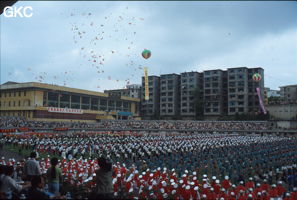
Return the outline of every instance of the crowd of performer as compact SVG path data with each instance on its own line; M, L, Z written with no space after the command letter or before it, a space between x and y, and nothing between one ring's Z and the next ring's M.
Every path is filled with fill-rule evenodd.
M188 199L189 195L196 199L203 199L205 194L207 199L213 199L213 195L216 195L214 199L220 199L223 193L227 199L231 198L231 189L236 199L246 199L252 195L255 200L256 196L277 197L284 197L294 192L297 182L297 139L292 137L260 136L249 136L218 134L197 134L193 133L183 134L176 133L164 134L159 133L151 134L144 132L138 134L131 132L124 132L112 133L108 132L84 133L79 132L63 134L49 133L22 135L11 135L1 139L5 144L17 147L21 149L27 149L49 155L49 157L40 159L38 163L40 168L39 175L46 174L50 166L50 157L59 157L57 165L61 170L61 176L65 182L75 186L87 185L90 189L96 185L96 171L98 167L97 157L104 157L113 162L113 196L120 198L129 198L136 197L144 199L159 198L180 199ZM0 164L13 166L16 168L25 166L25 161L18 162L12 159L6 162L2 159ZM228 180L231 185L227 188L223 187L224 180ZM253 182L251 191L248 182ZM264 192L263 185L268 185ZM261 192L256 184L260 184ZM279 192L281 187L283 192Z
M55 198L124 199L190 199L223 200L246 200L250 199L267 200L271 198L289 200L297 200L297 138L292 136L254 135L256 134L243 135L235 131L228 134L218 131L221 127L228 130L227 126L233 126L239 129L268 130L270 126L268 122L197 122L189 121L185 122L177 121L128 121L124 122L112 121L105 121L95 124L72 123L74 124L34 122L14 118L1 120L1 127L26 127L34 126L61 127L65 126L72 127L80 126L87 129L83 131L47 132L30 132L3 134L0 143L4 145L4 149L8 148L18 150L18 153L31 152L29 157L21 160L2 157L0 161L0 198L40 199ZM87 131L88 126L105 127L135 129L127 131ZM169 129L173 131L152 131L154 129ZM182 132L173 130L188 129L192 131ZM69 187L73 189L71 193L65 192ZM198 132L192 130L199 128L203 131ZM213 126L214 132L208 131ZM148 127L151 131L145 131Z

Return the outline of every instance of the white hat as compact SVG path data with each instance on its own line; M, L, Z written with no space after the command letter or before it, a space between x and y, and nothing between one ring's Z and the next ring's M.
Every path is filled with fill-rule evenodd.
M173 195L176 194L176 190L172 190L171 194Z
M195 186L194 189L196 191L198 191L199 187L197 186Z
M215 179L215 183L218 184L221 182L217 179L216 181Z
M216 180L216 176L213 176L212 179L215 180Z
M225 176L225 179L228 180L229 178L229 176Z
M185 190L189 190L190 188L190 186L188 184L185 188L187 189Z
M195 170L192 174L195 175L196 175L196 174Z

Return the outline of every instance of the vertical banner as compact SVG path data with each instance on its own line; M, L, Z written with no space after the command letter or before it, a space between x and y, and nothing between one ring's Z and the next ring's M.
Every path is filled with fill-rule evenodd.
M147 100L148 102L149 98L149 93L148 78L148 68L146 67L144 67L144 75L145 89L145 100Z
M261 97L261 92L259 87L257 87L256 90L258 95L259 101L260 106L263 113L266 114L267 114L267 113L264 106L263 101Z

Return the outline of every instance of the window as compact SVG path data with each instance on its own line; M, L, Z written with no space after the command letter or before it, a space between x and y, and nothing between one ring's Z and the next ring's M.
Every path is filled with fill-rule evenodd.
M244 92L244 88L238 88L238 92Z
M244 108L241 107L239 108L238 109L239 112L244 112Z
M219 86L218 82L214 82L213 84L212 82L212 87L218 87Z
M14 100L13 105L15 108L15 102Z
M231 76L229 76L229 80L234 80L235 78L235 76L233 75Z
M229 82L229 86L231 87L235 87L235 82Z
M26 91L24 91L24 96L26 96Z
M19 98L21 96L21 92L19 90Z
M10 100L9 102L9 108L10 106Z
M235 108L231 108L230 107L229 112L235 112Z
M16 92L14 92L14 97L16 97Z

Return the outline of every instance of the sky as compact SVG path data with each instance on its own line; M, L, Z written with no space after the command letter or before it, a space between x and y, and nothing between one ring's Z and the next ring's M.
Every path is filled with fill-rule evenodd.
M98 2L90 1L58 2L54 1L42 2L21 1L16 3L13 7L28 6L33 7L33 16L29 18L6 18L2 13L0 17L1 23L1 84L8 81L25 82L40 82L76 88L98 91L123 88L128 84L140 84L144 66L148 68L149 75L157 75L169 73L180 73L188 71L199 71L217 69L225 69L235 67L264 67L264 78L265 86L276 90L280 86L297 83L297 2L274 1L258 2L237 2L192 1L188 2L176 1L168 1L164 2L156 1L127 1ZM149 49L152 53L149 59L142 58L141 53L144 49Z

